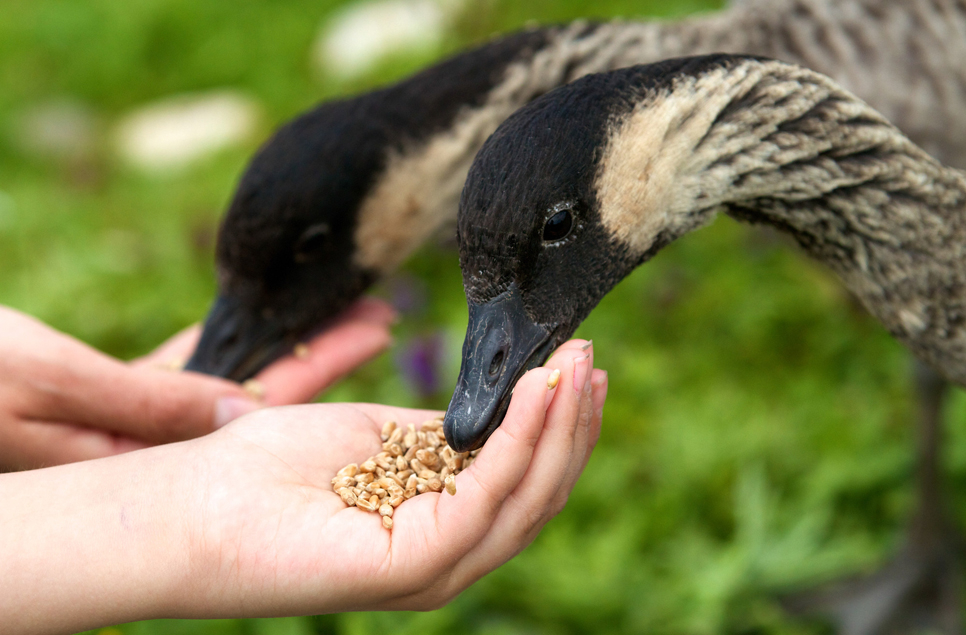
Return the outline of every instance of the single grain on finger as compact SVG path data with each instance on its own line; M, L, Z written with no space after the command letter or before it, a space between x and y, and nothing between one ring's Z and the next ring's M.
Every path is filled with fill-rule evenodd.
M547 386L548 390L552 390L558 385L561 372L560 369L554 369L549 377L547 382Z

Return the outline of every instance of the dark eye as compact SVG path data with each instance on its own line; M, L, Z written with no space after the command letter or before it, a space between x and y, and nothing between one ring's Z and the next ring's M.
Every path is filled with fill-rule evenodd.
M573 226L573 217L570 209L565 209L554 214L546 222L543 233L543 241L550 242L561 240L569 234Z
M330 228L325 222L310 226L306 229L299 238L296 243L294 253L294 258L296 262L302 263L314 261L321 257L329 244Z

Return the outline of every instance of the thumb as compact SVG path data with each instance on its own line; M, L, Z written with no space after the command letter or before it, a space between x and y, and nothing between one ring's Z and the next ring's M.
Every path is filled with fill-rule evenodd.
M74 376L70 390L63 390L41 405L43 411L36 418L71 423L108 431L154 443L179 441L207 434L236 418L261 407L260 403L253 401L240 386L228 381L190 372L176 373L148 367L132 367L114 360L101 358L97 370L89 367L87 371Z
M258 407L238 384L193 373L174 373L146 366L130 366L102 353L25 315L0 307L0 374L12 386L19 417L35 421L54 422L114 433L138 440L157 443L181 440L205 434L232 418Z
M136 368L125 374L126 391L118 391L106 422L114 431L155 442L168 442L188 439L207 434L237 418L265 406L253 399L239 386L232 382L192 372L177 373L150 368Z

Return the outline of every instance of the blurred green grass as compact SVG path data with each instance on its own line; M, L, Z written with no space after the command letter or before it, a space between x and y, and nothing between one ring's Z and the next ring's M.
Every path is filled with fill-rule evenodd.
M402 633L820 633L822 627L785 619L774 598L782 590L841 573L870 570L899 542L911 506L914 428L909 356L843 292L831 274L805 258L780 236L725 219L671 246L610 293L577 334L594 339L597 365L610 371L610 391L601 443L565 510L524 553L474 586L444 610L428 613L364 613L278 620L153 621L100 631L128 635L213 633L259 635ZM4 0L0 38L0 303L21 309L108 352L126 358L145 352L171 333L203 316L214 291L212 252L216 223L254 145L225 152L187 172L148 177L119 163L103 137L97 152L84 162L44 160L21 153L11 141L19 112L50 99L73 98L92 107L104 128L135 106L173 93L223 87L243 88L259 98L265 113L261 139L283 120L327 97L366 89L412 72L437 57L531 20L557 22L582 17L670 15L717 7L718 1L494 1L478 6L437 51L388 62L358 81L319 78L310 66L307 53L318 26L341 3L324 1ZM430 246L404 268L410 283L428 289L428 303L397 328L397 348L332 389L324 400L361 400L444 407L456 372L466 313L456 257L451 249ZM415 394L393 362L401 346L428 333L441 333L446 345L444 386L429 397ZM958 390L949 408L950 429L944 452L952 491L966 492L966 401ZM964 496L956 493L955 513L964 517Z

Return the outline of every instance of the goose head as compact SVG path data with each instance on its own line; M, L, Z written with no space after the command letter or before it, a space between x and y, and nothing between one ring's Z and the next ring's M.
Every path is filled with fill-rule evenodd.
M486 104L491 91L501 82L507 67L531 56L551 38L553 28L519 32L437 64L397 84L348 99L326 103L283 126L254 157L243 176L221 226L216 253L219 289L200 341L187 369L243 381L317 330L359 296L376 279L392 271L450 216L482 128L486 131L502 110Z
M354 215L384 160L385 133L367 121L355 99L328 103L282 127L255 155L242 178L220 228L215 258L219 289L196 351L185 368L241 381L247 379L330 320L363 292L377 274L354 260Z
M570 337L601 299L624 277L672 240L710 221L716 210L730 203L735 170L733 162L718 170L723 154L733 157L755 152L752 138L768 132L752 120L730 127L732 117L754 109L740 101L782 83L781 72L798 67L741 56L715 55L678 59L588 76L546 94L514 113L484 144L472 165L461 198L458 222L460 261L469 308L469 322L462 352L462 366L444 422L448 443L459 452L479 448L503 419L515 383L527 370L543 363L555 347ZM758 111L769 111L766 98Z

